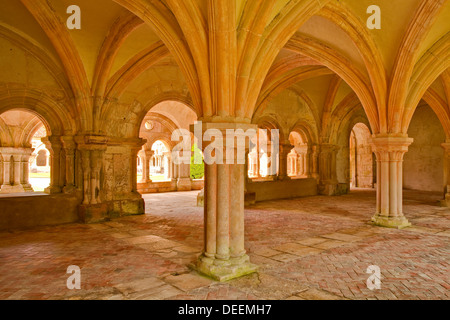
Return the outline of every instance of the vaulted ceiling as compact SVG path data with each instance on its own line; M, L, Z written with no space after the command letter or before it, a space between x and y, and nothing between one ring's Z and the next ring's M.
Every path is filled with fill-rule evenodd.
M271 116L289 131L299 121L309 122L318 136L327 137L332 121L340 121L356 109L363 108L374 133L406 133L416 106L423 99L433 108L450 138L450 23L450 0L411 0L405 1L373 0L238 0L234 1L206 0L0 0L0 113L26 102L29 108L52 119L63 132L85 132L124 136L133 135L150 109L162 101L169 100L185 103L204 121L228 121L255 122ZM81 8L81 30L70 30L66 27L67 7L74 4ZM381 30L369 30L366 25L368 6L376 4L381 8ZM45 99L52 100L51 106L44 107Z

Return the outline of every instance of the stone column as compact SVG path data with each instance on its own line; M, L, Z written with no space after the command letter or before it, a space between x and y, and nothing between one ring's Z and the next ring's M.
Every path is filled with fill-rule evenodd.
M318 164L319 152L319 148L317 145L313 145L311 148L310 159L310 165L311 177L319 181L320 177L318 171Z
M62 144L60 136L49 136L51 137L42 138L41 140L46 146L49 151L50 155L50 164L51 168L50 171L51 179L50 186L44 190L49 194L61 193L62 186L60 184L60 176L61 172L60 168L61 162L61 158Z
M177 183L177 190L180 191L188 191L192 190L192 181L190 177L190 163L180 163L178 166L179 177ZM190 151L188 155L180 153L180 157L185 157L190 159Z
M89 210L87 206L100 204L102 203L99 194L101 189L100 180L100 172L102 168L104 155L107 148L107 138L102 136L91 136L88 135L84 136L79 136L75 137L75 140L81 153L82 168L83 174L83 205L86 207L82 210ZM134 160L134 167L136 167L136 160ZM137 157L137 150L136 155Z
M165 152L164 155L164 160L165 158L164 165L164 173L167 181L171 179L171 168L170 170L171 164L171 152Z
M276 158L277 152L273 150L272 143L270 142L268 142L267 151L268 164L267 173L267 177L272 179L274 180L276 179L277 171L277 167Z
M441 145L444 149L444 182L443 180L444 188L444 198L441 202L441 206L446 207L450 207L450 142L447 142Z
M21 156L20 165L20 185L23 190L23 192L32 192L34 191L29 181L29 161L34 149L30 148L24 148Z
M233 164L226 164L225 158L222 164L211 163L208 159L208 155L205 151L205 204L204 208L205 226L205 239L204 252L193 267L200 272L220 281L225 281L251 273L255 272L257 267L249 262L249 258L246 253L244 239L244 201L245 179L245 151L238 154L234 148L234 159ZM228 123L203 123L203 132L209 129L217 129L222 132L225 144L221 150L224 156L226 153L226 129L241 129L245 132L249 129L257 130L256 125ZM209 142L204 142L202 147L206 148ZM245 147L248 148L248 142Z
M64 136L60 139L62 140L65 154L65 179L66 183L63 190L65 193L69 193L73 192L76 188L75 187L75 162L76 144L73 136Z
M1 155L3 160L2 164L3 166L2 170L3 174L3 184L2 184L0 193L10 193L11 187L12 189L11 180L11 164L12 166L11 159L12 155L4 148L2 148Z
M339 147L335 145L329 144L320 144L319 165L319 179L320 177L319 186L319 193L323 195L334 195L337 193L338 185L336 170L336 157Z
M403 158L413 140L412 138L402 137L390 135L379 135L372 138L372 147L377 159L377 198L376 213L372 220L376 225L393 228L404 228L411 225L403 214Z
M288 156L291 151L293 147L288 141L283 143L280 142L279 163L279 174L278 179L280 180L289 179L287 170L288 162L287 164L288 158Z
M154 155L154 151L148 150L144 150L142 153L141 162L142 160L142 170L143 168L142 174L142 178L140 182L143 183L151 183L150 170L150 162L151 160Z
M172 162L172 181L177 182L179 177L179 165L177 164L173 161Z

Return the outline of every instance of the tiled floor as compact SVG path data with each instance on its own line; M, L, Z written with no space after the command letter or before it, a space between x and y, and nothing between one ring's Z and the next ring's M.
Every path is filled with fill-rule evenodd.
M375 193L368 190L361 190L342 197L316 197L260 203L246 210L246 245L252 261L260 266L259 273L223 284L217 283L191 272L186 266L201 252L203 231L203 210L195 206L197 192L146 195L147 215L128 217L97 225L84 225L76 224L21 231L0 233L0 299L291 299L450 299L450 209L437 207L438 194L405 191L405 214L415 227L402 230L386 229L372 226L368 222L373 214ZM370 291L365 283L370 275L365 272L370 264L381 267L381 290ZM81 267L81 290L67 290L67 268L70 264Z

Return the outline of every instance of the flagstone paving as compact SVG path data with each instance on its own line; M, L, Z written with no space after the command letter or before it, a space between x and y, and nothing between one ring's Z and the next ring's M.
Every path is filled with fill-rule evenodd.
M203 209L196 207L196 192L145 195L147 215L121 218L113 221L91 225L74 224L0 233L0 299L100 299L111 300L134 299L222 299L241 300L274 299L302 300L315 299L450 299L450 209L438 207L439 194L422 192L405 191L404 212L414 227L401 230L389 229L372 226L369 222L375 208L375 193L371 190L355 190L351 194L339 197L315 197L259 203L246 209L246 245L251 261L259 266L259 273L224 283L218 283L192 272L187 266L202 252L203 222ZM69 290L65 284L69 276L66 272L69 265L81 267L81 290ZM367 286L367 268L373 264L381 268L381 289L370 291Z

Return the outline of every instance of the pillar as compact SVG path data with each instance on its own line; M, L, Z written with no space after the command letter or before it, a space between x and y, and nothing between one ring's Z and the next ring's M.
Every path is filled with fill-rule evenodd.
M151 183L150 170L150 162L152 158L154 155L154 151L148 150L147 149L142 152L141 160L142 162L142 178L140 182L141 183Z
M75 164L76 144L74 140L73 136L64 136L60 139L62 140L65 156L65 185L63 191L66 193L71 193L75 191Z
M245 179L245 151L240 153L238 158L237 151L234 147L234 159L233 164L220 164L208 164L209 161L205 161L205 195L204 218L204 251L193 267L198 271L219 281L225 281L255 272L257 267L251 263L245 249L244 236L244 201ZM203 123L203 132L212 128L221 130L225 141L226 129L241 129L245 132L249 129L257 130L257 126L246 124L222 123L218 124L210 123ZM222 152L226 155L226 140ZM209 142L204 142L204 149ZM205 152L205 157L209 156ZM248 142L245 147L248 148Z
M335 195L338 190L338 185L336 169L336 157L339 147L335 145L329 144L320 144L319 163L318 167L319 171L319 193L323 195Z
M32 192L34 191L29 181L29 161L34 149L30 148L24 148L22 149L22 153L20 156L20 163L19 167L20 172L19 177L20 175L19 182L20 188L25 192Z
M311 146L311 151L309 159L310 161L310 167L311 177L315 179L319 182L320 178L320 176L318 172L318 166L319 150L319 146L315 145Z
M443 180L444 188L444 198L441 202L441 206L446 207L450 207L450 142L445 142L447 143L442 144L442 146L444 150L444 182Z
M293 147L288 141L284 143L280 142L279 163L279 172L278 179L280 180L289 179L287 170L289 153L290 153Z
M177 190L180 191L188 191L192 190L192 181L190 177L190 163L182 163L178 164L178 170L179 176L177 182ZM180 153L180 157L188 157L190 160L190 151L189 154L189 158L187 155L183 154Z
M10 189L11 185L11 159L12 155L9 153L2 150L2 154L1 155L3 159L2 166L3 164L3 171L2 169L3 175L3 183L1 187L1 192L3 193L7 193L6 189Z
M273 150L272 142L268 142L267 155L268 159L268 163L267 174L268 178L275 180L276 179L277 171L277 158L278 150Z
M376 225L385 227L396 228L404 228L411 225L405 217L403 213L403 158L414 139L400 136L386 135L379 135L372 139L372 149L376 156L377 162L377 196L376 213L372 220Z
M165 152L164 155L164 172L166 180L170 180L171 178L171 152Z
M103 161L107 146L107 139L102 136L79 136L75 137L75 141L81 154L81 162L83 174L83 205L87 206L90 205L96 205L101 203L100 194L101 187L100 178L100 173L103 165ZM136 160L134 160L134 167L136 167ZM135 155L137 157L137 150Z

